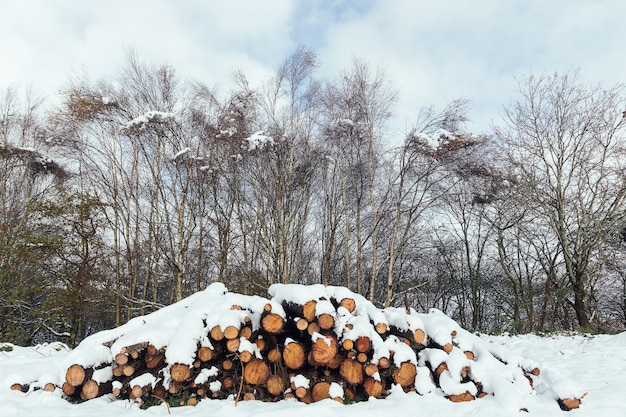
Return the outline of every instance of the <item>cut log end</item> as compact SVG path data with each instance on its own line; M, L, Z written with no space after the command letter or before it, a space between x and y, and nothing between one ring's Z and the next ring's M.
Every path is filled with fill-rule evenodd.
M394 381L399 385L404 388L408 387L414 384L417 373L417 369L415 365L409 362L403 362L395 371L393 375Z
M264 360L258 359L254 359L247 363L244 368L243 376L246 383L253 385L258 385L266 383L270 375L270 369L268 364Z
M364 379L364 375L363 364L353 359L346 359L341 363L340 370L340 374L344 380L350 384L355 385L360 385Z
M261 321L261 325L263 329L269 333L276 333L280 332L283 328L284 324L284 320L280 315L273 313L269 313L264 316Z
M72 386L75 387L82 385L85 381L86 377L86 373L85 368L78 364L74 364L69 367L66 373L66 382Z
M381 381L373 378L369 376L365 381L363 387L368 396L377 398L381 397L383 393L384 387Z
M569 411L580 407L581 400L577 398L566 398L564 399L560 399L559 398L558 403L561 409L565 411Z
M172 380L176 382L185 382L191 379L191 370L189 366L184 364L176 363L171 366L170 373Z
M453 402L465 402L472 401L476 398L472 394L466 391L466 392L459 394L455 394L449 395L448 399Z
M289 368L295 370L301 368L304 364L307 356L304 349L302 345L296 342L292 342L287 344L282 354L285 365Z
M352 298L343 298L340 302L340 306L352 313L355 311L356 307L356 303L354 299Z
M325 314L321 314L317 319L317 322L321 329L325 330L329 330L333 328L334 327L335 321L332 315L324 313Z

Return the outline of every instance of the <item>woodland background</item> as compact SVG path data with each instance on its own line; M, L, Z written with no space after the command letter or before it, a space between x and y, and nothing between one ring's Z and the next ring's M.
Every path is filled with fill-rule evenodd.
M524 332L569 329L620 331L626 326L626 105L623 87L581 84L576 72L526 76L490 132L467 132L471 101L462 97L439 109L417 101L414 125L399 134L392 126L395 100L402 90L380 69L358 60L334 80L318 79L314 70L320 65L313 50L301 46L261 85L250 85L244 72L236 71L227 92L198 81L182 80L170 66L144 64L130 51L126 64L114 78L93 82L86 77L69 80L54 105L37 97L35 92L10 90L0 93L0 319L0 340L25 345L58 339L74 346L87 335L172 303L219 280L234 292L265 295L270 283L317 283L346 286L382 307L409 303L420 312L436 306L469 330L488 332Z

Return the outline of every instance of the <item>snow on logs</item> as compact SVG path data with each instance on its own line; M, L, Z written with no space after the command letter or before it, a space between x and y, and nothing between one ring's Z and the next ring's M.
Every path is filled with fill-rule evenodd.
M274 284L268 289L271 299L228 292L223 284L214 283L205 290L149 315L135 318L118 328L98 333L87 338L64 359L57 381L40 381L31 385L53 390L59 387L67 398L87 400L106 394L122 399L141 402L152 397L182 404L193 404L202 399L256 399L270 402L292 397L306 403L330 398L340 402L386 396L394 385L409 393L442 395L454 402L469 401L492 394L501 401L521 403L519 396L530 394L539 377L539 367L532 361L512 354L460 328L458 324L435 309L424 315L402 308L378 309L365 298L342 287ZM555 395L561 409L577 408L581 398L565 398ZM22 391L29 389L27 384L15 384L10 388Z

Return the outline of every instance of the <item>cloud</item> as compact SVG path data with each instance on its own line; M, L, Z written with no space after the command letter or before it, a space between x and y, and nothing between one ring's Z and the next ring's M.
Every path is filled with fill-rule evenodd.
M94 2L75 0L0 0L0 90L11 84L30 85L47 95L53 94L71 78L85 71L93 79L115 76L124 62L126 50L133 49L143 62L172 65L181 77L198 79L210 85L229 85L231 72L238 67L255 84L269 76L298 45L306 44L317 50L321 63L318 75L331 79L350 66L354 58L383 67L399 91L397 126L402 130L412 124L418 107L433 104L441 106L460 96L473 100L473 131L488 131L490 120L499 118L502 107L515 97L516 79L532 72L562 72L579 68L581 78L588 82L612 84L623 80L623 69L626 65L623 43L626 38L626 3L620 0L547 2L543 0L364 0L324 0L312 1L278 0L251 1L243 0L146 0Z

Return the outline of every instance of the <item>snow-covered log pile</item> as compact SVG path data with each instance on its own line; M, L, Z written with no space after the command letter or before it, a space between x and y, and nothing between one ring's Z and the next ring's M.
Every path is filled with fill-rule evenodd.
M454 401L468 401L488 396L521 404L520 398L529 395L540 381L538 365L532 361L516 356L460 328L458 324L437 310L424 314L402 308L379 309L361 296L341 287L308 286L275 284L269 288L270 299L227 292L223 284L217 283L179 302L146 316L135 318L118 328L91 335L67 356L56 374L50 372L36 381L18 381L12 388L25 391L29 389L61 390L67 398L87 400L107 394L123 399L141 402L159 400L180 404L193 404L204 398L258 399L266 402L294 398L307 403L329 398L342 402L352 402L374 397L384 397L394 390L414 391L420 394L435 393ZM554 391L554 396L563 409L578 408L580 395Z

